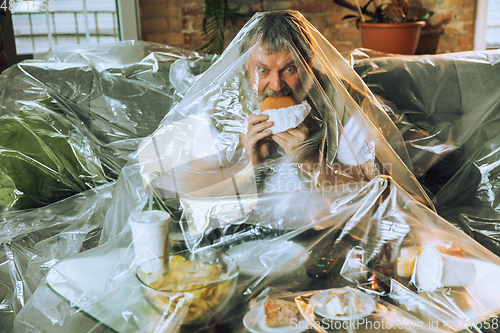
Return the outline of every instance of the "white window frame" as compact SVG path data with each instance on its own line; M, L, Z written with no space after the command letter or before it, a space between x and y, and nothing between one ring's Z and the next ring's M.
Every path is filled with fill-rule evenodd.
M488 4L488 0L477 0L477 5L476 16L475 27L474 46L474 50L486 50L486 38L487 22Z
M117 10L121 40L139 40L141 35L140 26L139 5L138 0L117 0Z
M496 29L499 27L497 18L492 21L488 21L488 16L492 17L491 14L494 16L499 13L491 12L499 9L497 1L494 6L492 6L492 2L500 0L477 0L476 17L475 25L474 44L474 50L484 50L488 49L487 38L492 37L490 34L489 29ZM497 41L495 41L495 45L489 48L497 48L498 46Z

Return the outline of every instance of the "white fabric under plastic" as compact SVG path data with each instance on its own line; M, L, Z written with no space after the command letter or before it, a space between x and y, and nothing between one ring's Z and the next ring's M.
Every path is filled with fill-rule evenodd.
M241 32L223 58L198 78L183 100L168 113L154 134L140 140L142 145L121 171L117 181L37 210L2 214L0 223L3 260L0 264L3 296L0 325L4 330L18 332L94 332L112 330L119 332L156 331L215 331L244 332L265 325L264 304L273 297L293 304L301 316L284 330L310 326L317 332L339 330L335 323L360 323L345 330L355 332L392 332L395 327L403 331L492 331L498 323L500 291L492 276L499 275L499 258L436 214L413 174L401 135L380 104L343 59L299 13L291 12L295 18L310 27L315 43L314 68L322 82L312 86L309 99L321 133L301 146L302 152L322 152L322 165L339 174L353 162L364 177L350 176L351 183L327 182L323 171L312 172L277 149L274 158L260 165L252 165L242 156L239 138L245 131L245 116L257 110L253 102L246 104L236 88L245 86L238 44L252 26L258 25L264 14L257 14ZM240 269L237 284L221 308L202 324L190 325L182 324L189 310L199 309L195 293L176 293L174 307L152 301L138 280L132 231L127 221L130 215L141 211L165 209L172 218L170 233L170 252L187 249L200 252L216 249L231 254ZM151 91L158 91L157 75L144 77L141 68L169 66L169 61L151 64L165 56L160 53L137 65L125 66L121 72L152 83ZM105 55L95 52L90 59L115 57L124 61L127 54ZM488 173L495 155L487 154L482 164ZM96 133L105 133L105 122L96 121L97 116L88 123L101 125ZM31 81L16 75L17 88ZM327 263L322 258L334 259L334 265L323 275ZM179 81L180 92L193 81ZM119 74L109 64L96 66ZM41 92L36 84L25 93ZM345 295L346 305L341 307L339 295ZM75 100L86 99L75 90ZM379 165L378 173L365 171ZM32 66L41 81L40 68ZM343 148L352 152L341 158ZM71 56L81 62L86 57ZM120 105L118 97L110 105ZM482 140L493 147L495 141ZM56 78L45 78L49 85ZM151 245L150 249L163 250Z
M348 165L357 165L365 163L375 158L375 146L373 142L371 143L366 140L362 132L353 120L349 120L344 127L345 135L343 133L340 138L337 156L337 160L341 163Z

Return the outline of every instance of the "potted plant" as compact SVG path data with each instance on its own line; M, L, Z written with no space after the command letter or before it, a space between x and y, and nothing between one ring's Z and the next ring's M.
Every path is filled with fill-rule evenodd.
M345 0L333 0L334 3L355 12L357 14L344 16L343 19L355 19L361 32L362 43L363 47L386 53L407 54L414 54L418 44L421 29L425 24L425 22L434 12L426 12L419 16L416 15L416 11L410 7L407 0L396 0L382 1L378 4L371 0L362 6L360 5L359 0L355 0L355 5ZM371 3L374 10L369 10Z
M221 54L224 46L224 35L226 28L226 21L229 11L228 4L228 0L205 0L204 12L202 24L202 33L206 44L199 50L211 54Z

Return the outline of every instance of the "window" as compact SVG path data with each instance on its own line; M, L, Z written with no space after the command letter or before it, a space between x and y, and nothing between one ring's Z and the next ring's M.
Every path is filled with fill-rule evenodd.
M487 26L486 29L486 48L496 48L500 47L500 0L489 0L488 3Z
M476 30L475 33L475 50L479 50L499 48L500 46L500 0L478 0L477 5Z
M11 5L12 20L17 54L29 54L45 52L53 45L61 45L107 43L125 39L138 39L138 28L132 31L131 27L137 27L136 1L126 0L119 1L115 0L19 0L15 1L8 1ZM133 8L122 6L125 1ZM127 22L127 27L123 27L122 22Z

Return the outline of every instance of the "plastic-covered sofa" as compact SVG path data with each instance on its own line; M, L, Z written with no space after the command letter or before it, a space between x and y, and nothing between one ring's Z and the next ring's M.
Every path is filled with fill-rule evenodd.
M0 76L0 262L0 332L12 332L15 315L24 307L46 275L48 265L98 245L105 213L109 206L116 179L128 160L128 155L134 152L143 138L153 132L172 106L179 102L197 75L207 69L216 57L155 43L135 41L127 41L104 45L82 46L78 49L64 46L54 47L40 59L22 62L7 69Z
M496 231L500 221L498 189L500 132L498 127L500 115L500 50L460 52L436 55L408 56L385 55L369 50L358 50L346 55L356 71L371 89L385 104L388 112L394 120L404 137L415 174L432 195L438 212L498 255L500 255L500 239Z
M199 74L203 73L217 58L156 44L124 42L107 46L73 51L62 49L49 52L45 59L21 63L5 71L0 78L0 118L19 121L36 109L40 118L64 124L65 132L56 127L48 137L61 136L65 147L73 147L74 160L68 158L62 163L64 155L37 133L47 133L45 127L32 134L52 159L40 160L28 148L10 149L30 168L50 178L63 195L45 201L33 193L30 207L15 205L26 191L16 190L15 182L5 182L10 195L5 201L0 221L0 332L63 332L78 328L78 332L108 332L109 328L82 314L84 310L65 304L46 283L47 272L59 262L77 255L81 258L96 252L111 253L111 245L126 249L114 263L126 263L131 254L130 235L121 230L131 208L141 202L141 193L130 189L142 188L138 169L127 162L142 140L156 129L170 109L179 103ZM500 50L424 56L401 56L377 54L369 50L356 50L344 56L374 94L402 134L409 158L402 157L433 201L438 213L495 254L500 255L500 237L496 233L500 217L498 213L498 151L500 144L498 121L500 97ZM370 210L377 199L391 193L390 202L377 216L384 226L395 218L404 217L417 230L443 234L456 245L463 235L439 216L410 197L396 184L384 178L376 178L359 192L356 188L347 199L329 197L331 206L319 208L309 202L296 202L294 213L301 215L334 216L344 220L353 210ZM113 301L113 292L119 288L124 278L112 270L106 283L107 297L97 298L90 292L80 297L83 306ZM227 331L234 327L245 331L235 305L234 318L199 331ZM462 245L467 253L494 262L496 258L467 237ZM415 318L382 300L380 313L414 323ZM455 312L438 311L419 297L421 315L435 312L437 320L454 319ZM121 314L131 332L142 323L124 302ZM404 289L395 288L394 296L403 304L408 297ZM315 231L307 234L316 243L307 248L312 254L321 239ZM302 293L294 300L300 304L310 304L310 294ZM283 234L277 234L273 244L288 245L288 238L281 242ZM293 287L299 282L289 278L287 286ZM137 290L130 293L129 301L137 297ZM258 286L261 280L254 280L251 288ZM338 223L325 218L324 224ZM405 230L408 224L395 224ZM353 227L353 234L364 232Z

